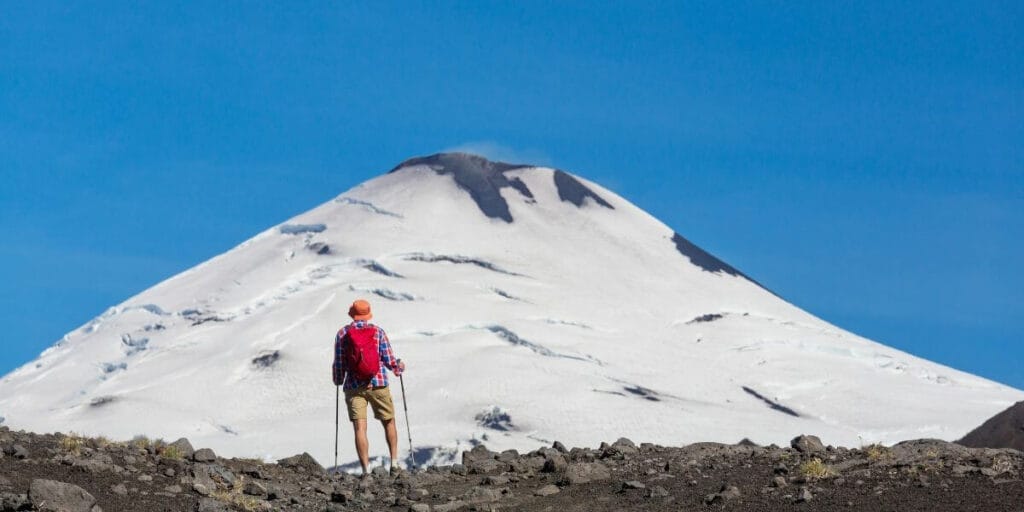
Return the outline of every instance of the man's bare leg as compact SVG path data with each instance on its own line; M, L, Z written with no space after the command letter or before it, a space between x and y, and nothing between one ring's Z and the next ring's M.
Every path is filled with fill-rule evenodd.
M390 453L392 467L397 467L396 463L398 456L398 437L395 419L386 420L382 420L382 424L385 430L386 438Z
M361 465L363 474L367 474L369 461L368 452L367 423L367 419L352 420L354 431L356 451Z

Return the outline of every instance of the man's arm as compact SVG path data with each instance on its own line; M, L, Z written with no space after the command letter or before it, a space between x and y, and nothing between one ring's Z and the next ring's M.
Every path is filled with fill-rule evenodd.
M337 387L343 384L346 370L344 362L343 351L343 341L345 329L341 329L336 335L334 347L334 361L332 367L332 373L333 381Z
M378 340L380 349L381 361L384 366L391 370L397 375L401 375L405 366L403 362L396 358L389 340L384 330L378 327Z

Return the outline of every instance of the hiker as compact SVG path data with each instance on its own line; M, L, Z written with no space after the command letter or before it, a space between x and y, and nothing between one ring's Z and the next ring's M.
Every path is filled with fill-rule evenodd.
M333 380L336 386L342 386L349 418L353 425L356 449L364 476L368 474L369 454L369 445L367 437L367 404L373 409L374 417L382 423L390 453L391 475L401 471L395 463L398 455L398 440L394 406L388 384L387 370L393 371L396 376L401 376L406 365L395 357L389 340L383 329L369 322L373 317L370 304L364 300L355 300L347 312L353 321L339 330L335 339L335 353L333 365Z

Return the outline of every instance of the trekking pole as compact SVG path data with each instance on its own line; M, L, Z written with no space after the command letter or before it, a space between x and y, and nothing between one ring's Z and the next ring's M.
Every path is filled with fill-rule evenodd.
M403 406L405 413L405 417L407 425L407 431L409 444L411 464L413 469L416 469L416 464L413 446L411 436L411 430L409 424L409 419L407 403L404 385L404 379L402 375L399 375L402 393L403 402Z
M336 406L335 439L334 462L334 472L337 473L338 471L338 454L339 432L340 410L340 386L336 386Z

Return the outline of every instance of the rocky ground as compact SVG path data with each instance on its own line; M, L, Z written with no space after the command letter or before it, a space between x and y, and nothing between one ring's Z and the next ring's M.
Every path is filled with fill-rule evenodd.
M560 444L525 454L489 452L483 445L463 454L461 465L420 469L391 476L380 467L370 479L328 473L305 453L270 465L256 460L222 459L208 449L194 450L186 439L169 444L141 439L124 443L62 435L39 435L0 429L0 510L83 511L194 511L265 510L327 511L340 510L390 510L434 512L466 510L581 511L631 510L830 511L1024 511L1024 453L1008 449L976 449L934 440L909 441L890 447L872 446L856 449L825 447L813 436L796 438L790 447L701 443L682 447L638 446L625 438L598 448L565 448Z

